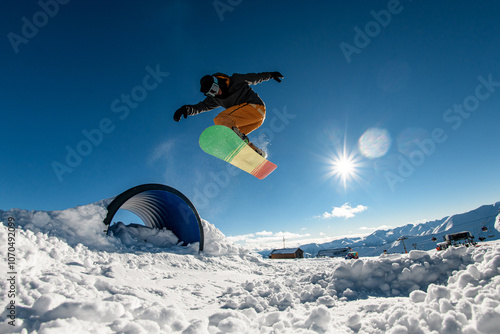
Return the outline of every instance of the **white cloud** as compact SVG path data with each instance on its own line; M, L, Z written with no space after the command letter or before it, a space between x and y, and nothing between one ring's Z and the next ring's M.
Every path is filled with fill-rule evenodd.
M284 238L286 247L295 247L307 243L311 240L311 236L309 233L303 234L288 232L278 232L263 231L254 233L242 235L228 236L227 239L241 246L252 249L262 249L283 248L283 240Z
M154 164L158 162L158 160L165 159L169 156L172 149L174 145L174 141L170 140L159 144L152 150L152 152L149 157L149 164Z
M240 235L227 237L227 239L233 242L245 241L251 239L255 237L255 235L253 234L243 234L245 235Z
M344 219L352 218L358 213L362 212L366 210L367 210L367 206L359 205L355 207L351 207L350 203L346 203L340 207L333 207L333 209L331 212L327 212L323 213L322 217L326 219L331 218L346 218Z
M380 225L382 226L374 227L361 227L358 229L362 230L373 231L380 230L384 230L391 229L394 227L387 225Z

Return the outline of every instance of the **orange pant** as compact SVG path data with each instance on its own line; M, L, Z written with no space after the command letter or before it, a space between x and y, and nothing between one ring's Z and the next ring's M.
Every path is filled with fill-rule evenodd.
M214 119L214 123L217 125L222 125L231 128L235 127L244 134L248 134L262 125L265 118L265 106L256 104L245 103L237 105L227 109L218 114Z

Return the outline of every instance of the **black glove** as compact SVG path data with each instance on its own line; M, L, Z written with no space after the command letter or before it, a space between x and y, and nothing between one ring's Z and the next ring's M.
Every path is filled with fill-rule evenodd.
M271 77L278 82L281 82L281 78L282 79L284 78L282 74L279 72L271 72Z
M174 114L173 119L174 117L174 121L179 122L181 118L181 116L184 116L184 118L187 118L188 112L188 108L187 106L183 106L177 110Z

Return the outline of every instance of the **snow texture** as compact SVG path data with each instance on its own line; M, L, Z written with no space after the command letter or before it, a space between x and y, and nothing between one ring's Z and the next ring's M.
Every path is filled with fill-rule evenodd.
M122 227L115 237L105 237L102 222L106 212L104 202L55 212L29 211L16 209L0 213L0 253L3 259L7 259L8 217L16 219L15 246L16 286L14 298L8 296L7 261L0 262L3 278L0 282L1 300L0 333L181 333L186 334L209 333L488 333L499 333L500 323L500 243L491 241L479 244L475 247L453 247L441 252L413 250L406 254L390 254L350 260L325 258L317 259L275 260L265 259L233 244L213 225L204 220L205 252L197 252L198 246L178 247L176 238L169 231L131 230ZM15 300L15 327L10 324L8 306L11 300Z

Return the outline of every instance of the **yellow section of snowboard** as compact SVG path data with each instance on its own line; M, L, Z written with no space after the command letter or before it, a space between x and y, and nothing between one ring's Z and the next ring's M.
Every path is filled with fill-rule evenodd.
M261 164L266 160L255 152L252 148L247 145L244 146L232 160L231 163L235 166L251 174L254 170L257 167Z

